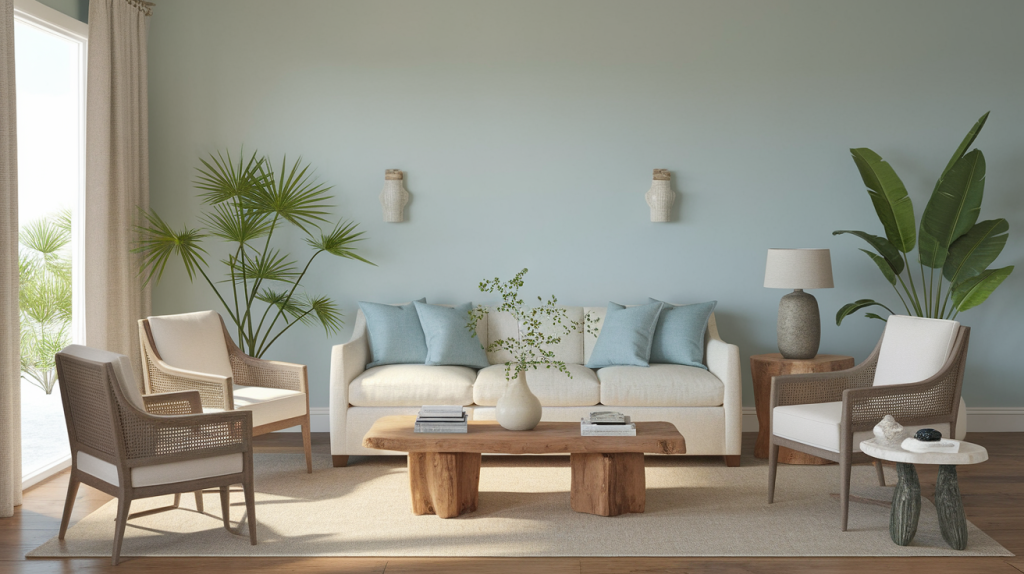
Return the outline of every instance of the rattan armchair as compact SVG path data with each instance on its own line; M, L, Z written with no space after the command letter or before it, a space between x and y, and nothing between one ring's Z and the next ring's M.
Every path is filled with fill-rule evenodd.
M224 527L231 531L229 520L229 487L235 483L243 486L250 543L257 544L251 439L252 414L244 411L202 414L198 392L188 391L143 397L138 389L127 357L72 344L56 355L56 364L72 457L72 464L67 496L58 538L64 540L80 482L118 498L118 506L111 562L118 565L127 521L132 517L178 508L181 492L196 492L197 510L202 511L201 490L219 487ZM174 505L129 515L132 500L174 493Z
M874 461L859 449L859 443L872 437L872 428L886 415L891 415L911 433L923 427L937 428L949 437L959 436L957 425L961 404L961 393L970 329L948 321L950 348L935 351L937 369L925 367L924 372L934 373L919 380L896 383L890 379L884 385L876 379L880 356L886 346L886 337L895 322L935 320L892 316L881 339L870 356L857 366L843 371L789 375L773 377L771 392L772 429L769 454L769 504L774 498L779 447L783 446L840 463L841 481L842 530L847 531L851 472L852 463ZM825 432L797 439L793 432L783 431L782 415L790 416L795 405L806 410L797 416L820 417L816 424L838 426L838 444L829 444ZM905 354L893 340L885 350L888 365L913 361L913 353ZM884 475L879 461L875 461L879 485L884 485Z
M253 410L253 436L297 426L301 427L307 471L312 473L312 466L307 366L254 358L245 354L232 340L220 315L212 310L194 313L153 317L139 321L142 359L146 394L191 390L198 391L204 410Z

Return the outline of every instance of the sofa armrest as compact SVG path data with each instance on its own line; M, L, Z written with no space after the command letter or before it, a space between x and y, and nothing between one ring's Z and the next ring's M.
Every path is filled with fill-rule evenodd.
M332 347L330 379L330 406L329 410L331 434L331 447L332 455L345 455L347 414L349 403L349 384L363 372L369 360L369 345L365 322L360 313L357 318L353 335L347 343Z
M725 435L724 443L726 455L741 455L742 433L742 372L740 366L740 353L737 345L727 343L720 338L712 316L706 338L706 365L709 371L721 380L724 386Z

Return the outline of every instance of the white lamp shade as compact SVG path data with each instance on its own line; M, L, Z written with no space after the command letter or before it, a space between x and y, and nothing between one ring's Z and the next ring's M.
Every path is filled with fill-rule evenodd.
M829 249L768 249L764 287L769 288L800 289L834 288Z

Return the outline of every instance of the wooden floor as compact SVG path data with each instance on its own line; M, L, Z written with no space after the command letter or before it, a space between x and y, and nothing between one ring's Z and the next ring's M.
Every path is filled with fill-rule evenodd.
M467 573L592 574L621 573L653 574L744 573L858 573L889 571L900 574L930 574L947 572L989 574L1021 574L1024 570L1024 558L618 558L261 558L128 558L115 568L105 559L51 560L25 560L24 555L56 534L66 494L67 476L65 472L30 489L13 517L0 520L0 574L134 572L166 573L190 571L205 572L400 573ZM1016 555L1024 555L1024 433L973 433L967 438L988 448L991 460L983 464L961 467L958 474L968 519ZM258 452L301 451L300 433L278 433L256 438ZM72 519L73 523L107 502L111 498L82 484ZM919 470L923 495L932 498L937 468L921 466ZM322 453L329 439L327 433L314 433L314 444ZM744 452L752 452L756 433L744 433Z

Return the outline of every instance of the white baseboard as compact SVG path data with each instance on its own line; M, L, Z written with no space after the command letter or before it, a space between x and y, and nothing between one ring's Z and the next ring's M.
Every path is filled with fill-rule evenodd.
M967 407L967 432L1024 432L1024 408L1018 407ZM743 432L758 432L758 424L755 407L743 407Z
M968 407L968 432L1024 432L1024 407ZM312 432L329 432L330 428L329 417L329 408L323 407L310 408ZM743 432L756 432L758 428L755 407L743 407ZM294 427L280 432L298 432L300 427Z
M70 454L62 458L54 461L26 476L22 477L22 490L26 489L58 473L71 466L71 456Z

